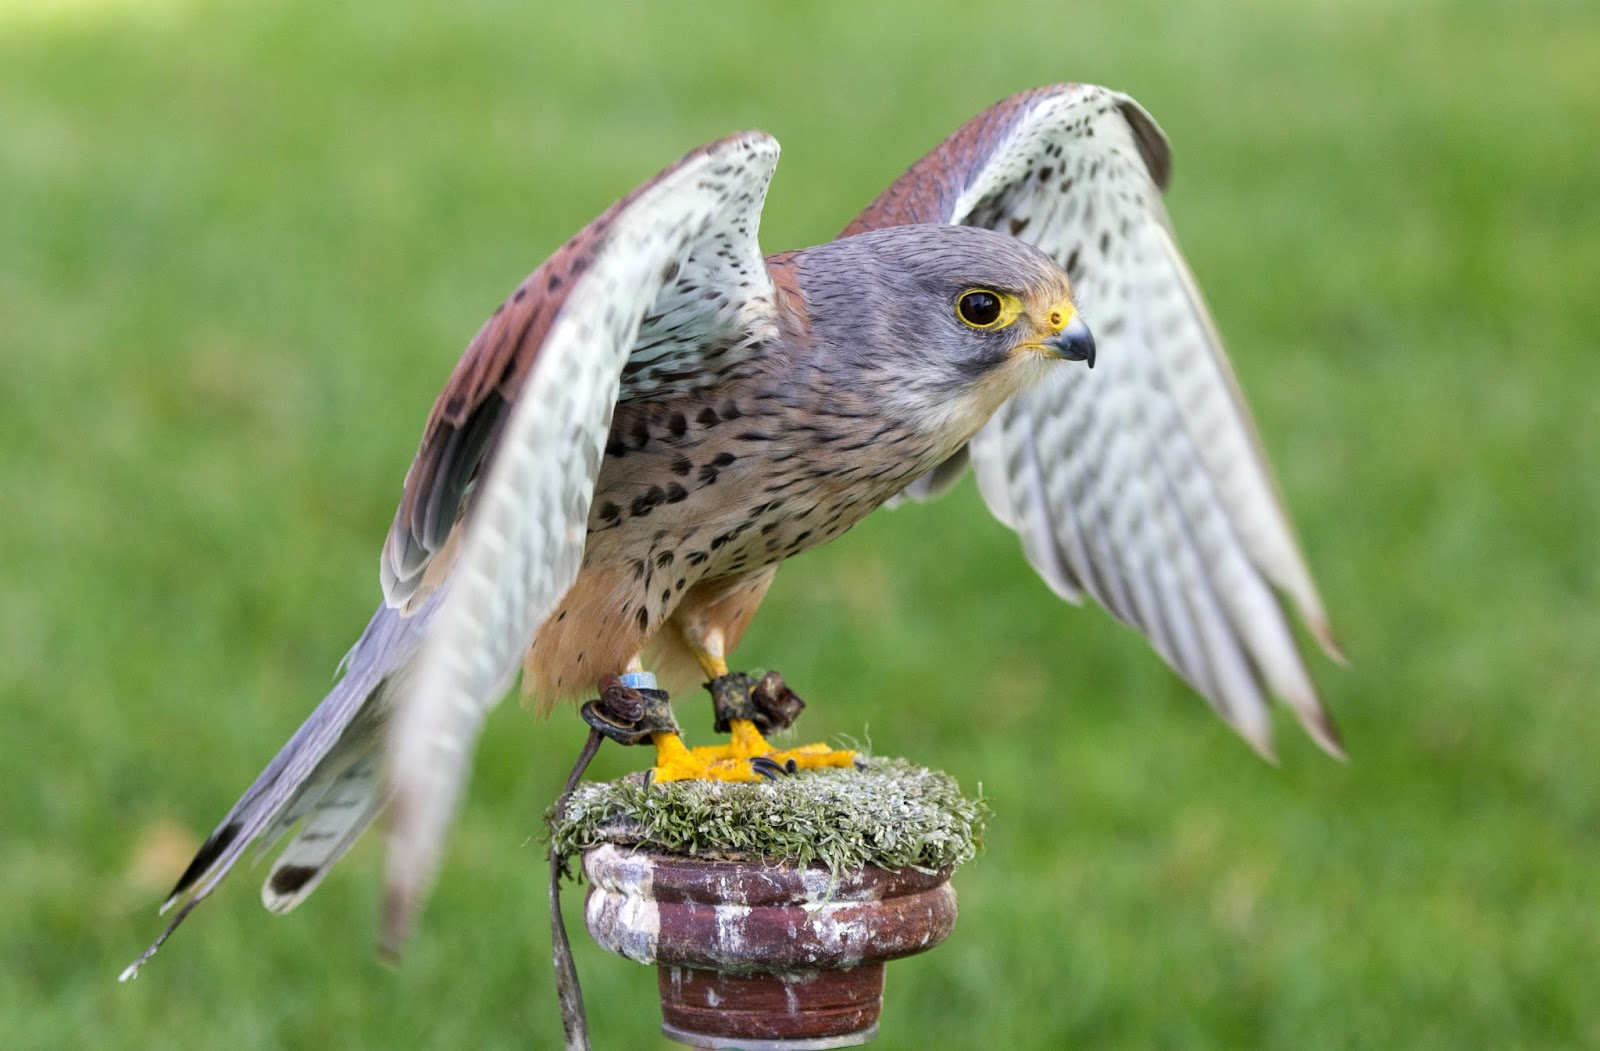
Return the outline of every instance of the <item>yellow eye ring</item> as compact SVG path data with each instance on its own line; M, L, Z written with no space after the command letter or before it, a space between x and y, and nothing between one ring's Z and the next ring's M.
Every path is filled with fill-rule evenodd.
M955 301L955 311L959 319L970 328L987 331L1002 328L1011 323L1021 312L1021 304L1014 296L984 288L970 288L959 294Z

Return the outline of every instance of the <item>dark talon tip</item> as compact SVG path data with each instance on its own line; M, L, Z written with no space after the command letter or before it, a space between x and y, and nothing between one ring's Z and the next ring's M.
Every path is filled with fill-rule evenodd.
M799 768L797 761L792 756L785 761L784 767L787 773L794 774L798 772Z
M853 759L853 765L856 770L865 772L868 766L866 758L858 754Z
M784 768L771 759L764 756L750 758L749 763L753 771L758 775L769 780L774 780L786 772Z

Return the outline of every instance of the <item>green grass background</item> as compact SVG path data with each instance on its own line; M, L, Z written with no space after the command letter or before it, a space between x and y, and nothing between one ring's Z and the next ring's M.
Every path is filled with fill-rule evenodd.
M154 907L189 838L203 835L320 696L375 600L376 553L431 399L476 325L530 268L606 204L692 146L745 126L769 129L786 148L762 231L770 251L825 240L900 171L968 116L1011 91L1071 78L1128 89L1162 121L1176 150L1171 212L1230 346L1352 664L1315 668L1354 760L1327 762L1282 718L1282 768L1261 764L1131 635L1098 612L1061 606L966 486L940 504L881 516L784 571L740 658L781 668L811 701L804 733L857 735L981 785L995 812L988 852L958 877L962 921L944 948L892 966L881 1047L1600 1047L1600 803L1597 799L1600 473L1600 9L1590 0L1243 0L1233 3L582 4L143 0L0 0L0 1047L554 1047L558 1041L535 831L582 735L570 713L545 723L511 703L492 716L440 886L403 968L373 961L378 843L367 841L299 912L280 920L258 907L251 873L229 882L131 986L114 977L158 929ZM660 1047L650 971L579 946L597 1048ZM613 775L647 758L614 750L596 772ZM702 740L710 717L695 699L679 712Z

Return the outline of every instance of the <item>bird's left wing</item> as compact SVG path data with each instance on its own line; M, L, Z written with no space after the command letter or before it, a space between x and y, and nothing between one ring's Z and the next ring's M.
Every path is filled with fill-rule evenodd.
M779 151L774 139L752 131L694 152L595 221L525 285L480 333L435 407L435 418L460 419L464 427L429 425L384 557L390 603L400 606L445 548L454 557L438 588L445 593L412 675L402 687L387 758L392 800L386 895L385 944L396 950L433 878L483 716L508 686L536 632L575 580L584 549L590 506L616 401L687 380L696 368L715 373L715 358L749 329L772 328L771 288L756 241L760 212ZM474 408L491 405L495 417L472 434ZM529 283L540 302L524 305Z
M1099 350L1096 370L1058 368L1044 382L1009 401L969 446L982 495L995 515L1019 533L1031 564L1059 595L1074 602L1087 592L1119 619L1142 631L1162 655L1258 750L1271 754L1266 693L1284 698L1319 745L1339 755L1337 737L1312 684L1274 588L1288 595L1325 649L1337 655L1330 628L1217 332L1172 233L1161 199L1171 171L1167 141L1150 116L1125 94L1090 85L1057 85L1007 99L971 120L894 183L843 232L847 235L903 223L957 223L992 228L1033 244L1054 257L1068 273ZM915 500L937 493L961 467L956 461L913 483L904 495Z

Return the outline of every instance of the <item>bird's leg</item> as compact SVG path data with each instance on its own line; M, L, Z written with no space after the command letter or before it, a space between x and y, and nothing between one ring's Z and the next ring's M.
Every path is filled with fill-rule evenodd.
M754 682L744 673L729 673L719 631L686 640L709 679L705 686L712 695L716 733L730 733L729 744L693 749L708 758L731 761L768 777L804 769L851 767L856 761L856 753L817 743L786 750L775 749L763 735L788 729L804 708L804 703L775 671Z
M735 753L770 772L777 770L792 772L803 769L847 768L858 764L856 751L835 749L819 742L788 749L777 749L767 742L764 735L784 731L792 725L806 705L775 670L770 672L753 683L747 675L733 674L707 684L712 693L717 730L727 729L732 735L730 747Z
M691 780L755 781L760 774L746 759L727 756L726 749L690 749L684 744L665 691L654 688L654 676L644 672L641 661L635 656L622 676L609 677L600 683L601 697L582 706L580 714L592 727L611 739L625 745L653 744L656 749L656 763L652 772L657 781Z
M677 742L677 750L685 750L678 736L678 727L666 692L654 687L654 676L631 667L623 676L608 676L599 683L600 697L581 706L580 717L605 736L623 745L657 744L669 738Z

